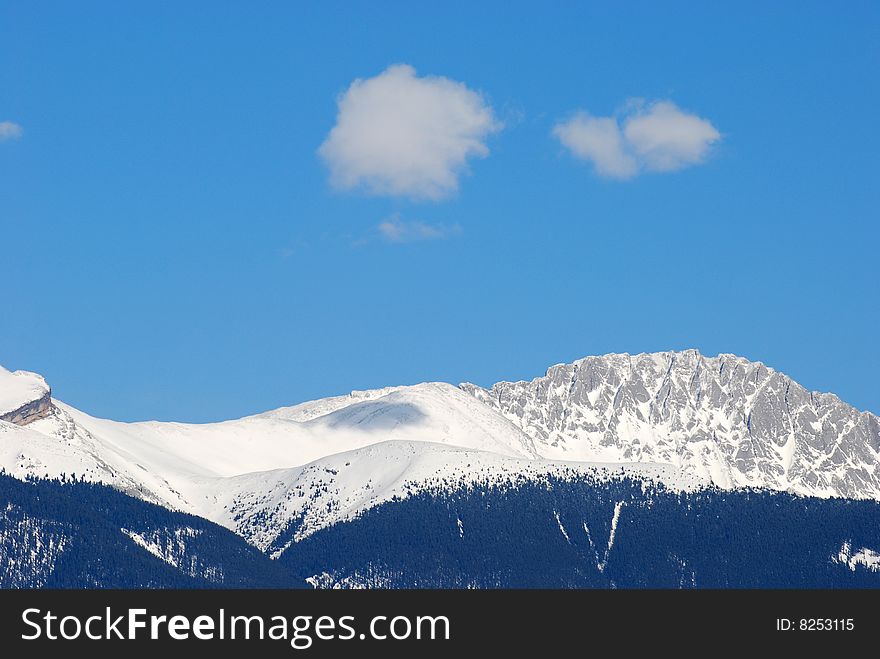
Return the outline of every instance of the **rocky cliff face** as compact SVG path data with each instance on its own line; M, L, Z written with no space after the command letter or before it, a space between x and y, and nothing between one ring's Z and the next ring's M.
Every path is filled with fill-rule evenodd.
M51 391L49 391L38 399L29 402L16 409L0 415L0 421L4 421L18 425L23 426L37 420L46 418L52 414L53 406L51 396Z
M466 383L460 387L519 425L533 439L539 454L556 459L655 462L671 463L696 476L708 477L720 487L765 487L821 496L880 498L880 421L876 415L858 411L831 394L810 392L790 378L762 364L731 355L709 357L690 351L633 355L623 354L592 357L551 367L544 376L528 382L500 382L487 389Z

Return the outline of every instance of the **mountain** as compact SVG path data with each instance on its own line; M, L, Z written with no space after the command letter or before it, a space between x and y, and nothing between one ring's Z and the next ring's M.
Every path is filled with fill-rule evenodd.
M148 422L124 423L95 418L53 399L48 413L24 426L0 421L0 466L15 477L54 478L65 475L108 484L137 497L224 524L261 549L281 553L292 541L339 520L349 519L372 506L425 489L490 480L502 482L552 473L606 471L614 466L540 460L531 439L514 424L457 387L439 382L353 393L349 395L311 402L233 421L205 424ZM658 482L677 483L676 470L656 465L630 465L626 468ZM681 487L696 487L698 483L682 480ZM292 537L287 533L293 523L297 527Z
M760 363L727 354L707 358L693 350L635 355L622 354L591 357L551 367L544 376L527 382L500 382L486 389L467 383L461 388L513 422L534 441L535 450L544 458L574 460L665 463L678 467L686 474L706 479L723 488L759 487L817 496L880 499L880 421L876 415L856 410L833 394L810 392L787 376Z
M551 479L586 477L602 480L629 475L650 486L664 484L681 491L696 490L706 484L679 476L677 470L666 465L568 462L523 459L425 442L390 441L330 456L301 467L242 475L212 484L216 502L211 518L232 529L276 558L296 543L316 532L340 522L348 521L377 506L427 492L468 491L476 487L495 485L505 487L525 482L543 483Z
M678 493L696 492L713 485L723 488L764 488L822 497L880 499L880 427L876 416L855 410L832 395L811 393L764 365L727 355L711 358L687 351L646 355L607 355L551 367L545 376L529 382L500 383L486 389L469 384L428 383L366 391L304 403L232 421L204 424L158 422L124 423L95 418L53 398L47 384L36 374L1 372L0 383L4 411L0 426L0 467L15 478L71 476L106 485L163 507L205 518L233 530L256 547L277 558L320 530L353 520L375 508L423 494L583 478L602 481L623 476Z

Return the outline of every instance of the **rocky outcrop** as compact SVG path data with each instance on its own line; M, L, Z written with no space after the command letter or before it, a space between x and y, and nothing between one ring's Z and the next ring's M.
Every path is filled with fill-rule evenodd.
M880 418L857 410L831 394L811 392L788 377L760 363L727 354L707 358L693 350L679 352L591 357L551 367L544 376L528 382L500 382L487 389L467 383L461 387L511 420L535 441L535 448L543 457L572 460L671 463L689 474L709 478L720 487L765 487L813 495L880 499Z
M54 406L53 405L51 395L51 389L40 398L32 401L14 410L0 415L0 420L22 426L47 417L51 415Z

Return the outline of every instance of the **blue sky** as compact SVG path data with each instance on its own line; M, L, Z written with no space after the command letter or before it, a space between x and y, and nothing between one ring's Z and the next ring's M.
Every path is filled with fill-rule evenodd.
M0 277L4 301L0 324L0 365L44 373L61 399L95 414L122 419L216 420L361 388L430 380L489 382L535 377L551 364L591 354L697 348L705 353L734 352L782 370L812 389L833 391L859 408L880 412L880 310L878 250L880 7L875 3L742 3L733 11L716 3L487 3L445 3L442 12L416 3L125 3L6 2L0 8ZM356 107L330 158L322 148L337 123L337 102L356 79L376 82L395 63L414 67L410 81L432 83L472 110L492 115L439 154L421 148L378 174L352 153L350 134L370 130L370 110ZM710 131L665 169L628 133L627 120L648 117L663 100ZM564 143L555 127L600 116L622 141L628 174L604 176L593 143ZM424 154L419 180L400 180Z

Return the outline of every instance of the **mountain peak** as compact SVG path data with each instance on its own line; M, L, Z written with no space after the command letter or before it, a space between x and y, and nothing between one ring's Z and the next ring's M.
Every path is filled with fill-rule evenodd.
M729 353L707 358L695 350L591 356L549 368L545 375L529 381L496 383L487 389L465 383L461 388L504 415L531 437L540 456L558 460L660 462L679 466L688 474L711 479L720 487L767 487L814 495L880 498L880 423L876 416L856 410L833 395L809 391L784 374L762 364Z

